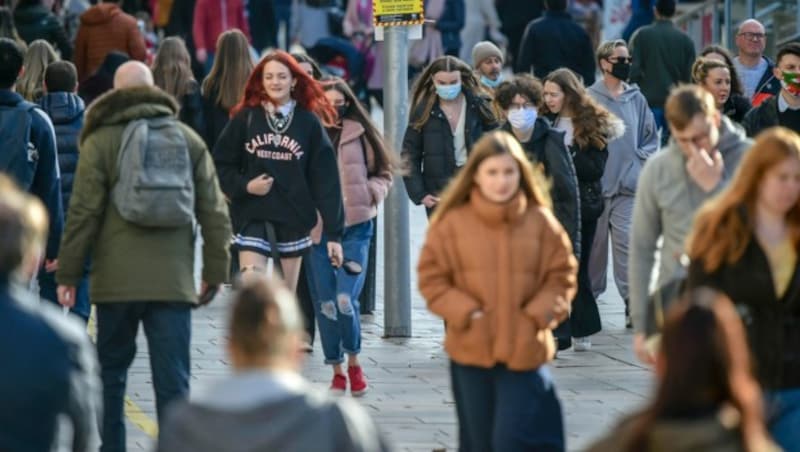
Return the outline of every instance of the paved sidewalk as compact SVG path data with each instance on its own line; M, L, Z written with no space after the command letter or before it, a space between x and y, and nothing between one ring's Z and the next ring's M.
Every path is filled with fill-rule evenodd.
M442 321L427 312L423 301L415 289L413 300L413 337L405 339L384 339L382 310L383 268L382 246L378 248L378 310L372 316L363 316L363 344L362 361L371 385L371 391L359 401L366 406L398 451L427 451L444 448L454 451L457 447L456 424L453 400L449 385L448 362L441 345L443 332ZM605 330L593 338L594 345L590 352L576 353L570 350L560 353L558 359L552 364L559 394L563 404L569 450L581 450L594 438L603 433L624 413L636 407L649 392L649 372L638 365L631 349L631 334L624 329L623 304L612 281L608 281L611 290L601 297L600 307ZM192 386L197 387L228 373L228 363L224 353L224 339L227 302L223 296L209 307L194 312L192 346ZM145 341L140 333L138 355L130 371L128 394L134 404L128 408L131 413L141 412L133 418L140 426L128 421L128 450L150 450L154 441L142 430L155 419L154 400ZM304 367L304 376L326 388L331 378L330 369L323 365L321 349L318 340L315 352L310 355ZM427 223L422 208L414 207L411 214L411 239L412 263L415 267ZM416 288L415 275L412 271L412 287Z

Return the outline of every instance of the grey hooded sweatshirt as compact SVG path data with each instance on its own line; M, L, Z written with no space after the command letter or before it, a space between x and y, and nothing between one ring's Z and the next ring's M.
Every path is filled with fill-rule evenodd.
M614 98L601 78L588 88L589 94L600 104L622 120L626 124L624 135L608 143L609 156L606 164L602 181L604 197L611 197L620 194L633 196L636 191L636 187L641 169L646 159L658 150L659 139L654 118L645 98L637 86L623 83L624 89L618 98Z
M237 373L192 394L191 401L179 401L172 405L158 439L157 452L271 452L389 452L389 447L365 409L349 398L334 398L313 388L297 373L285 371L254 370Z
M713 191L706 193L691 179L686 170L686 157L672 138L667 147L652 156L643 168L635 197L629 254L630 309L636 333L643 331L649 292L648 288L654 266L658 238L664 238L660 251L660 263L657 282L659 287L675 276L679 268L680 257L684 252L685 240L691 228L695 215L701 204L719 192L732 178L744 153L752 144L741 127L723 116L720 128L720 139L717 147L722 156L724 166L723 179Z

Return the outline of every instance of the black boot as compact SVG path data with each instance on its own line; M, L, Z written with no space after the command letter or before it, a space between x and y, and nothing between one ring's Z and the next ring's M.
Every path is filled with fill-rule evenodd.
M627 299L624 299L625 307L625 321L626 329L633 329L632 316L631 318L629 307L629 299L625 298Z

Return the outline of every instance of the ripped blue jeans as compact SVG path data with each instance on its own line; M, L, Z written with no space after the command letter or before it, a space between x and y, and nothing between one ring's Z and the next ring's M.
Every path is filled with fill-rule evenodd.
M314 304L316 317L326 364L340 364L344 362L344 354L359 354L361 346L361 330L358 299L364 284L367 266L369 245L373 232L373 221L367 221L345 228L342 241L345 262L352 261L359 264L362 270L360 274L355 275L347 273L343 268L336 269L331 266L327 251L327 237L323 234L320 243L313 246L308 258L307 276L309 289Z

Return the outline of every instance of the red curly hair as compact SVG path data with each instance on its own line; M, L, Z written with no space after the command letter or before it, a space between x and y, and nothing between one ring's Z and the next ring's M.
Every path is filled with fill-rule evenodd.
M263 103L272 101L264 89L262 78L265 65L271 61L276 61L287 67L296 83L291 96L301 107L316 114L326 127L336 123L336 111L327 99L322 88L318 82L306 74L291 55L283 51L277 50L269 53L256 65L247 80L243 96L239 102L231 111L231 117L246 107L258 107Z

